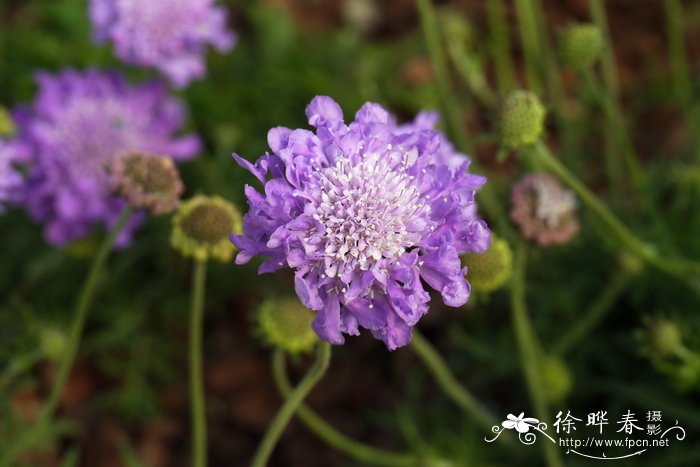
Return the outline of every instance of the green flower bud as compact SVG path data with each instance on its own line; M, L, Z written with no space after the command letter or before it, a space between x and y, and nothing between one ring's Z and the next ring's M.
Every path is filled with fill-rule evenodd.
M546 109L536 94L528 91L516 90L505 97L500 110L500 138L502 146L512 149L516 149L533 144L539 140L543 133L546 113Z
M279 299L268 299L264 301L257 311L256 315L260 333L265 342L270 345L281 349L291 354L298 354L312 351L318 341L318 337L311 326L315 317L315 313L301 305L296 298L281 298Z
M39 344L46 357L54 361L60 361L67 347L68 339L64 332L63 332L57 328L49 326L41 330L39 337Z
M549 402L559 402L563 400L570 394L573 384L573 377L570 370L563 360L557 357L547 356L542 359L540 366L541 376L545 391L545 396Z
M171 245L185 257L191 257L199 261L205 261L212 258L224 262L229 261L236 249L228 238L230 234L241 232L241 215L231 203L218 196L209 197L200 195L182 203L178 208L173 218L173 227L171 237Z
M14 122L9 112L5 108L0 106L0 137L11 137L15 135L16 129Z
M632 276L639 274L643 270L645 266L645 262L638 255L634 255L626 252L622 252L618 257L618 263L621 269L626 273Z
M463 263L467 268L467 279L474 291L489 293L502 287L509 279L512 273L512 252L510 246L504 239L494 236L493 235L491 247L481 254L471 253L463 255Z
M578 70L587 68L594 64L600 57L602 53L604 45L604 38L599 28L593 24L576 24L569 27L565 30L561 39L560 52L563 64L569 68Z
M683 344L682 333L680 327L672 320L665 318L658 318L647 323L647 340L650 350L660 357L666 357L674 355L682 348Z

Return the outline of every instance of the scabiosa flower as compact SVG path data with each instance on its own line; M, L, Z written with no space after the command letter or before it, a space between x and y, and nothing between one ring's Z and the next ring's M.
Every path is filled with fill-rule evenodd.
M131 86L119 75L93 71L84 72L68 71L55 75L43 73L38 76L39 92L31 108L17 111L18 140L30 153L25 205L31 216L45 224L45 238L52 244L61 245L84 236L97 224L113 225L126 202L113 192L109 166L120 153L136 151L171 155L176 161L193 157L199 149L199 140L194 136L176 137L175 133L183 123L185 112L180 103L167 95L165 88L156 83ZM119 240L119 245L125 245L139 222L139 216L134 216L133 220L124 230Z
M184 187L174 163L170 157L149 154L138 152L126 152L119 155L114 161L111 168L113 181L116 192L126 199L130 206L138 209L143 208L154 214L164 214L172 212L177 206Z
M296 291L303 305L318 312L312 326L321 338L334 344L343 344L343 334L358 335L360 327L368 329L392 350L410 342L412 328L428 310L429 294L424 288L423 281L439 292L447 306L461 306L468 300L470 288L459 258L460 253L484 251L490 244L490 230L476 214L475 193L486 181L484 177L468 173L469 160L463 156L461 165L455 168L446 164L445 137L421 121L398 127L386 110L377 104L367 103L357 112L354 122L345 125L341 108L330 97L320 96L313 99L305 111L315 131L277 127L268 132L268 141L273 153L264 155L254 165L234 154L239 164L251 171L264 185L263 194L246 185L245 192L251 208L244 218L244 235L232 235L232 241L241 250L235 261L240 265L259 255L271 257L260 265L260 274L288 267L294 269Z
M96 41L101 42L109 41L113 43L116 55L126 63L148 67L153 67L165 74L175 86L184 87L192 80L203 76L205 72L204 55L209 44L222 52L230 50L234 44L236 39L233 33L226 29L227 15L225 9L214 6L214 0L90 0L90 13Z
M24 185L23 178L17 169L17 164L21 162L20 152L15 145L4 140L0 139L0 212L4 211L4 205L18 203L21 199Z
M546 173L535 173L527 175L512 187L511 193L512 207L511 216L518 226L525 237L536 241L543 246L568 243L578 232L579 228L578 216L576 212L577 202L574 194L562 186L557 179Z

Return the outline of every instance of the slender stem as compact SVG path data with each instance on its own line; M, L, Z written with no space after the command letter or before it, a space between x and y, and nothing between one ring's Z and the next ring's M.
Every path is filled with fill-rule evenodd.
M511 51L509 27L505 15L506 14L503 0L487 0L486 5L489 27L491 34L491 47L494 60L498 90L503 95L515 88L515 74Z
M514 261L514 271L511 286L511 300L512 316L514 331L521 358L521 362L536 415L540 420L546 420L550 418L549 410L544 396L546 389L541 378L540 363L541 350L527 312L525 290L526 253L525 247L521 242L516 250ZM546 462L549 467L559 467L564 465L557 447L547 442L542 443Z
M346 436L324 420L314 411L303 403L298 406L296 414L302 422L324 442L358 461L370 464L386 466L397 466L401 467L419 464L419 459L409 453L396 453L375 448ZM277 348L273 354L272 366L275 382L280 393L286 398L292 393L292 387L287 376L285 352Z
M411 347L422 360L447 395L480 425L489 431L493 425L498 425L498 420L484 407L480 404L476 397L473 395L457 381L440 355L420 333L414 329L411 343Z
M700 293L700 263L660 254L655 246L640 239L636 236L573 174L556 159L542 143L537 143L529 153L533 157L539 160L543 167L554 174L573 190L586 205L591 209L617 241L627 250L660 270L684 280L696 293Z
M192 435L192 466L197 467L205 467L207 463L207 442L205 392L203 373L202 339L203 335L204 296L206 277L206 261L196 261L192 278L192 287L190 325L190 341L189 352L191 413Z
M437 88L447 120L448 132L462 150L470 152L471 148L464 131L464 125L458 103L451 91L446 54L442 45L441 35L438 27L435 12L431 0L416 0L426 43L433 67L437 82Z
M589 11L593 20L594 24L598 27L602 34L606 45L601 58L602 63L603 81L608 93L616 101L619 96L619 91L618 80L616 70L616 63L614 51L610 34L604 0L589 0Z
M617 275L612 279L599 297L581 317L556 341L552 347L552 353L562 356L568 353L573 349L599 324L615 303L630 282L632 277L630 274L622 272Z
M45 430L56 410L60 399L67 382L82 339L82 335L88 314L104 270L104 266L118 236L126 224L132 213L131 208L127 207L121 212L115 225L103 241L91 265L89 273L78 298L65 351L61 359L58 371L54 380L50 394L35 425L23 436L0 458L0 466L7 466L12 465L16 456L29 446Z
M437 27L436 17L431 0L416 0L421 20L422 27L434 70L436 74L438 88L448 125L448 133L453 139L458 149L464 152L470 152L471 148L465 134L457 102L451 90L447 62L441 42L441 36ZM479 194L479 203L497 225L502 235L506 236L513 232L503 208L491 184L485 184ZM470 168L474 172L484 172L474 160Z
M583 70L583 76L594 97L602 109L611 126L606 126L606 134L609 141L615 142L618 147L618 151L608 151L608 159L612 157L616 158L607 162L611 165L610 170L615 170L610 174L612 183L619 183L622 178L619 171L620 165L617 160L617 154L622 154L624 163L636 190L644 193L646 189L645 176L630 136L622 114L613 97L607 93L606 89L601 86L590 70Z
M688 63L687 54L685 46L683 22L683 8L681 0L665 0L664 2L667 25L669 54L671 62L672 75L674 92L677 99L684 104L688 103L692 95L692 86L690 68Z
M251 467L262 467L266 465L276 444L291 418L316 384L323 376L329 365L331 353L331 346L328 342L323 342L318 345L315 362L296 388L291 392L270 425L256 453L252 462Z
M539 95L542 95L541 50L539 33L537 29L537 18L532 0L515 0L515 4L518 20L520 34L523 50L527 80L529 89Z

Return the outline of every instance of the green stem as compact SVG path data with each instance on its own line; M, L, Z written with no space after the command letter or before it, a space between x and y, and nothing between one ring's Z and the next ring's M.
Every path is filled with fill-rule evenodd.
M35 425L23 436L0 458L0 466L7 466L12 465L16 456L29 446L45 430L56 410L61 396L68 380L71 370L79 348L87 317L104 270L104 266L118 236L126 224L132 212L131 208L127 207L121 213L115 225L104 240L92 262L91 267L78 299L65 351L63 355L47 401Z
M190 385L192 437L192 466L197 467L205 467L207 463L207 442L205 393L203 371L202 340L203 332L204 295L206 278L206 261L196 261L192 278L192 287L190 325L190 338L189 355L190 375L189 379Z
M589 11L594 23L600 30L604 40L605 47L601 58L603 79L604 84L609 95L617 102L619 95L619 91L618 80L616 70L616 62L610 34L604 0L589 0Z
M537 26L537 17L533 3L533 0L515 0L515 4L523 50L527 80L529 89L539 95L542 95L542 88L541 51L540 38Z
M627 273L618 273L608 284L604 291L585 313L556 341L552 347L552 353L562 356L568 353L578 345L602 320L616 302L631 280L632 276Z
M541 420L548 420L550 416L545 398L546 389L541 378L540 366L541 360L541 351L534 331L527 312L525 293L526 247L521 243L516 250L514 260L514 271L511 286L511 300L512 316L514 331L528 388L537 418ZM546 461L549 467L560 467L564 465L557 447L547 442L543 442L543 448Z
M499 93L503 95L516 88L515 81L515 72L511 52L511 48L509 26L505 16L506 13L503 0L487 0L486 4L486 8L492 44L491 45L492 52L495 64L496 78Z
M617 241L627 250L660 270L685 280L694 290L698 291L698 280L700 280L700 263L692 262L683 259L661 255L654 246L638 238L573 174L556 159L542 143L537 143L529 154L535 158L550 172L554 174L573 190L586 205L591 209Z
M432 64L436 74L438 89L441 98L443 110L446 116L448 127L448 133L452 138L459 150L466 153L471 152L471 148L467 140L461 120L459 108L451 90L446 57L441 42L441 36L437 27L436 17L431 0L416 0L421 20L421 23ZM479 203L497 225L499 230L503 236L512 236L512 229L502 205L498 199L492 184L485 184L479 194ZM485 173L474 160L472 161L471 170L477 173Z
M315 362L296 388L291 392L273 420L260 444L252 462L251 467L262 467L266 465L276 444L291 418L316 384L323 376L329 365L331 353L331 346L328 342L323 342L318 345Z
M401 467L415 465L419 463L417 458L410 454L395 453L375 448L352 439L340 432L324 420L314 411L303 403L298 406L296 414L305 425L322 440L334 448L348 455L358 461L370 464L386 466L397 466ZM289 397L292 391L292 387L287 376L285 352L277 348L273 354L272 368L275 382L279 391L285 398Z
M607 90L601 87L598 81L589 70L584 70L583 75L586 82L598 104L602 109L610 125L606 127L606 138L617 145L618 151L608 150L608 158L612 157L616 158L607 162L612 165L609 170L615 170L610 173L611 183L618 184L622 179L620 172L620 165L617 161L617 154L622 154L624 163L631 180L636 190L642 193L646 193L646 180L637 154L635 150L622 114L613 97L607 94Z
M683 8L681 0L665 0L664 2L667 25L669 54L671 63L672 75L674 91L676 98L681 102L685 104L689 103L692 96L692 86L690 69L687 58L687 53L685 47L683 20Z
M447 120L448 132L462 151L471 152L471 147L464 131L464 125L458 103L451 91L446 54L442 46L441 34L438 28L436 16L431 0L416 0L417 5L428 51L430 56L437 82L437 88Z
M480 425L484 428L490 431L491 427L498 425L499 421L465 388L457 381L440 355L418 331L414 329L411 343L411 347L422 360L447 395Z

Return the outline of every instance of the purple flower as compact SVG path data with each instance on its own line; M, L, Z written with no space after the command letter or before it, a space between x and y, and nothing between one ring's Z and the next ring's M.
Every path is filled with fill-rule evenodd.
M11 143L4 140L0 139L0 212L3 212L6 204L14 204L20 202L22 195L24 182L22 177L17 169L17 165L22 161L23 157L17 145Z
M304 306L317 311L313 327L321 338L335 344L344 343L344 334L358 335L360 327L369 329L392 350L410 342L412 328L428 310L429 294L424 288L424 282L438 291L447 305L460 307L468 300L470 288L459 258L460 253L485 251L490 243L490 230L476 215L475 192L486 181L484 177L468 173L469 159L455 153L443 135L433 129L435 119L424 114L411 124L398 126L383 107L369 102L357 112L354 123L345 125L341 108L331 98L321 96L313 99L305 112L316 131L278 127L268 132L268 142L273 153L264 155L254 165L234 154L239 164L253 173L264 185L263 194L246 185L245 190L250 208L244 219L244 235L232 235L232 241L240 250L235 262L241 264L258 255L271 257L260 266L260 274L288 267L294 269L296 291ZM462 164L453 164L458 157Z
M175 133L183 123L185 112L179 102L169 97L163 86L153 83L131 87L121 76L92 70L84 72L66 71L56 75L38 74L39 92L31 108L18 110L15 114L19 132L17 143L29 152L29 171L24 203L31 216L45 224L44 235L51 244L61 245L86 235L95 224L110 226L114 223L125 203L111 191L112 185L107 167L123 151L139 151L168 155L177 160L187 159L195 155L199 149L199 141L195 136L175 137ZM126 244L138 223L138 215L120 238L120 244Z
M156 68L166 75L175 86L182 87L194 79L202 77L205 72L204 55L208 44L223 52L232 49L236 39L234 34L226 29L227 15L223 8L213 6L214 0L90 0L90 15L95 31L94 36L97 42L112 41L116 55L126 63Z

